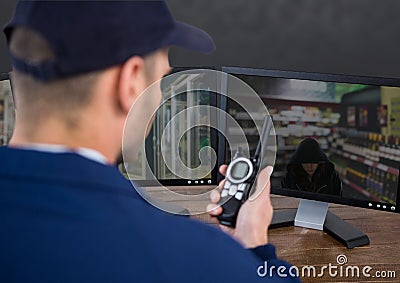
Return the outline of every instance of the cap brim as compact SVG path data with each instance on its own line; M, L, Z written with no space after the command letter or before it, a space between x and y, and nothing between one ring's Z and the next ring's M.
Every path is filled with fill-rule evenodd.
M202 30L198 28L184 23L176 22L175 28L168 37L165 43L172 46L176 46L196 51L207 54L213 52L216 48L213 40L209 34Z

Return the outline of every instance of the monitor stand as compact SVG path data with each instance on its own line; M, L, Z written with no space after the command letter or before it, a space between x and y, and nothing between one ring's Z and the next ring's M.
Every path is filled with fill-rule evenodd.
M352 225L348 223L334 214L328 211L328 203L310 200L301 199L298 209L286 209L274 211L272 222L269 229L291 226L296 226L320 230L323 230L339 241L348 248L352 248L369 244L370 242L368 236Z

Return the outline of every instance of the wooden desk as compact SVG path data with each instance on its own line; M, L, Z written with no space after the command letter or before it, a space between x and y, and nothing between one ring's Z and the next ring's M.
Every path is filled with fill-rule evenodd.
M346 255L348 263L343 266L353 265L357 265L361 268L367 265L373 268L370 272L371 276L376 270L383 271L396 271L396 278L389 279L369 278L361 277L357 279L343 277L331 278L326 271L325 276L321 278L302 278L303 282L400 282L400 215L391 213L339 205L330 205L330 211L352 224L367 234L370 239L370 245L352 249L348 249L324 232L304 228L294 227L290 227L275 229L269 231L269 241L277 247L277 252L279 257L299 267L306 265L313 265L321 267L330 263L337 265L337 256L342 255ZM292 208L297 207L299 199L277 196L273 196L272 201L275 209Z
M365 278L360 273L360 278L342 277L331 278L327 270L322 278L302 277L302 282L400 282L400 215L391 213L334 204L330 206L330 211L357 227L369 236L371 243L367 246L351 249L347 249L340 243L324 232L320 231L297 227L288 227L269 230L269 241L276 246L278 256L283 259L298 267L300 271L303 266L315 266L318 273L323 265L333 265L340 266L337 262L338 255L346 255L348 262L344 266L358 266L361 272L363 267L368 265L374 268L369 272L372 276L376 271L392 271L396 272L396 278ZM299 199L272 195L272 202L275 210L298 207ZM194 211L202 211L209 201L205 198L190 204ZM204 213L191 216L193 218L216 225L216 220ZM183 194L194 193L194 189L181 187L172 190ZM203 187L196 192L208 192L211 188ZM170 195L164 199L171 202Z

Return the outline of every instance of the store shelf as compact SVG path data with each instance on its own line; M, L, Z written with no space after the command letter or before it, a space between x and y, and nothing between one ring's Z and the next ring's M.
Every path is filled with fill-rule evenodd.
M359 192L366 196L367 197L371 200L377 202L382 202L382 200L373 195L366 191L364 189L352 182L343 177L342 178L342 182L347 185Z
M308 119L296 117L291 117L283 116L275 115L277 116L273 116L273 120L276 121L293 122L321 122L321 120L317 118L315 119L310 118Z
M335 120L327 118L313 117L304 117L292 116L288 116L272 115L274 121L289 122L298 122L317 123L330 124L334 125L337 124L336 118Z
M237 120L246 120L244 121L251 120L265 120L265 115L260 115L259 113L255 113L239 112L235 112L237 113L231 115ZM252 115L252 117L249 116Z
M382 197L382 200L387 203L395 205L396 203L396 202L386 197Z
M331 149L332 152L339 155L357 162L362 163L369 166L374 167L380 170L399 176L399 170L389 166L376 162L370 160L366 158L355 155L345 152L335 149Z
M309 136L324 137L328 137L331 133L331 128L325 127L308 126L300 125L296 125L290 125L287 127L276 127L275 130L276 134L284 137L291 136L302 137Z
M278 151L289 150L295 150L297 149L297 145L295 146L293 145L292 147L291 145L281 146L278 145L277 148ZM329 148L328 146L321 146L321 149L326 150L330 149Z
M288 145L286 146L279 146L277 147L278 151L281 150L294 150L298 147L296 146L292 146Z

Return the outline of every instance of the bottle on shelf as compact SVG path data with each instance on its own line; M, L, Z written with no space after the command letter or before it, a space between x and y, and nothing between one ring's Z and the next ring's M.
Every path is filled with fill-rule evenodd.
M400 152L399 147L395 144L399 142L395 140L398 140L398 137L393 136L389 136L387 140L388 140L388 142L382 146L382 153L379 162L385 165L398 169L400 160Z
M381 150L384 143L383 142L383 136L382 134L378 134L377 141L377 145L375 158L377 162L380 162L382 155L382 150Z

